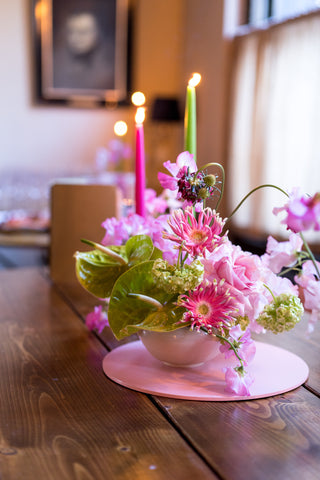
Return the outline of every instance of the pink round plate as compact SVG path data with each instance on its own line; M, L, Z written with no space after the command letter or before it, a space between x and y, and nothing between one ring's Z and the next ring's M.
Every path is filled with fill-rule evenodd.
M174 398L205 401L228 401L256 399L281 394L297 388L307 380L309 373L308 365L298 356L281 348L261 342L256 342L256 354L252 363L247 367L247 371L254 377L254 382L250 389L251 393L250 397L236 395L225 391L224 373L220 370L224 367L232 365L231 360L227 362L222 354L201 366L193 368L172 367L164 365L150 354L139 340L116 348L105 356L103 363L103 370L108 377L119 384L137 391L150 394Z

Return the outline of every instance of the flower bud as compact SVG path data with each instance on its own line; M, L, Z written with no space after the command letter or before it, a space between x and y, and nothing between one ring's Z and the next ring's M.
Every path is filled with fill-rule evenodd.
M203 199L203 200L209 197L210 195L210 194L207 188L203 187L204 188L199 189L198 194L199 198Z
M207 175L204 177L204 181L206 185L210 187L210 186L214 186L216 182L216 178L215 175L213 175L209 174L211 175Z

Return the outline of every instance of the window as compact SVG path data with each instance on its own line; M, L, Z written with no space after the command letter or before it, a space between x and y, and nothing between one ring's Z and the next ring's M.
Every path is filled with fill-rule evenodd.
M247 24L254 26L266 21L273 21L278 22L307 13L320 7L320 0L247 0Z

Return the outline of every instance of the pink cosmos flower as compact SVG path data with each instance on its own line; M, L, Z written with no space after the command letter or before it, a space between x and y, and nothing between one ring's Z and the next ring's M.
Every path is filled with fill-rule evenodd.
M195 218L192 207L187 207L184 211L180 209L174 211L168 221L168 223L173 233L164 232L164 237L178 244L185 251L189 253L194 257L200 255L206 256L205 255L207 249L210 253L221 241L221 237L219 237L224 225L224 221L220 219L219 215L213 210L209 208L200 211L198 219Z
M318 192L312 197L305 196L301 195L298 188L295 188L289 197L289 201L282 207L273 209L273 213L277 214L282 211L285 211L287 215L285 219L280 223L286 224L288 229L289 229L296 233L307 230L312 228L317 231L320 230L320 192Z
M303 244L301 237L297 234L291 233L289 237L289 241L279 242L271 236L268 237L266 252L261 258L263 263L271 269L275 273L279 273L283 267L288 267L292 266L296 263L297 257L297 252L301 251Z
M253 378L248 374L244 374L237 372L234 368L228 367L225 372L226 390L227 392L234 393L240 396L250 396L250 390L249 388L253 382Z
M108 317L106 312L102 310L102 305L99 305L94 307L94 311L89 313L86 317L86 318L85 322L88 329L91 330L97 329L100 334L106 326L109 326Z
M183 315L182 322L191 322L191 328L198 330L202 327L206 328L209 333L212 333L212 328L219 328L223 326L227 326L234 320L234 316L237 312L237 306L223 282L218 283L205 286L201 284L193 291L188 292L188 294L179 296L178 305L188 309Z
M168 161L163 164L165 168L169 171L171 175L166 174L161 172L158 173L158 178L160 183L163 188L173 190L178 190L178 181L181 176L189 170L189 173L195 173L197 170L197 166L192 154L186 151L179 154L175 163Z

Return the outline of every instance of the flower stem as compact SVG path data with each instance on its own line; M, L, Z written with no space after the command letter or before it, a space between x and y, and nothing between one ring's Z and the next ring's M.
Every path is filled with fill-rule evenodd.
M301 231L299 234L303 242L305 248L315 268L318 278L319 282L320 280L320 272L317 263L313 254L308 244L305 239Z
M219 334L215 333L214 334L215 336L220 339L227 342L240 362L242 368L243 367L244 367L242 358L239 355L236 348L232 342L225 337Z
M222 165L218 163L212 162L210 162L201 167L197 172L197 173L207 168L212 166L216 166L220 168L222 175L222 182L220 194L216 205L215 208L217 211L223 197L224 192L225 178L225 171Z
M265 284L262 285L270 292L270 293L273 299L274 302L276 299L274 294L270 288Z
M238 210L246 200L249 196L260 189L268 187L274 188L283 193L288 197L290 196L284 190L277 186L272 184L263 184L251 190L240 202L232 212L228 218L227 219L228 222L231 218Z
M274 188L286 195L288 198L289 196L287 192L286 192L281 188L275 185L271 184L263 184L251 190L240 202L232 212L228 218L227 217L226 224L231 218L238 210L249 196L258 190L264 188L269 187ZM298 232L302 240L307 253L315 268L316 273L318 277L319 282L320 280L320 271L314 256L307 242L306 241L302 232Z

